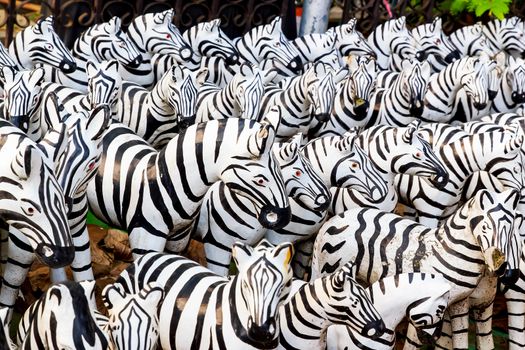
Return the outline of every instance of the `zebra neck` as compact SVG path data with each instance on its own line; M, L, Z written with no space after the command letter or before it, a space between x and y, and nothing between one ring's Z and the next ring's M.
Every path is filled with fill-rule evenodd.
M230 114L232 110L236 113L233 115L239 117L241 114L241 109L239 105L238 101L235 95L235 91L239 83L239 76L235 76L223 89L219 90L216 96L215 101L215 105L216 109L220 111L224 114Z
M394 330L405 316L406 312L408 306L415 301L425 297L426 296L421 294L429 292L425 290L424 291L423 286L418 286L408 283L407 285L401 284L391 284L387 285L384 280L380 280L367 289L376 310L380 313L387 329ZM395 339L395 333L391 335L391 339ZM392 300L396 300L396 302L392 304Z
M506 79L507 73L512 70L510 67L506 67L502 74L502 78L500 81L498 92L492 104L496 112L506 112L511 110L517 107L517 104L512 101L512 94L513 90L512 86L508 84L508 79Z
M150 102L149 103L151 116L158 120L165 120L167 116L170 120L173 117L174 111L173 107L168 103L169 85L169 80L171 79L171 75L168 71L168 74L164 74L160 81L157 82L153 88L146 97L146 103Z
M31 34L26 34L26 31L32 30L30 28L27 28L21 33L16 36L12 42L9 47L9 53L15 60L19 69L34 69L34 63L31 58L29 54L29 47L31 44Z
M358 145L365 151L382 175L383 175L384 179L390 183L393 182L394 176L392 168L392 164L395 156L394 149L396 149L401 142L399 141L402 137L402 135L397 133L397 128L381 126L376 126L366 130L359 136Z

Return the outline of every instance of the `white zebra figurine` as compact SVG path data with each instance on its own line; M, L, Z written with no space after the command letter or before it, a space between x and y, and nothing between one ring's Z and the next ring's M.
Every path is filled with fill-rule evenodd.
M450 34L449 39L450 41L460 53L461 57L470 56L477 56L484 53L490 56L493 54L492 49L488 45L487 40L483 32L483 24L479 22L476 24L460 28Z
M289 294L292 275L290 264L293 253L293 246L288 243L271 248L264 242L254 248L241 244L233 244L232 255L240 273L229 279L214 274L209 270L188 259L175 255L152 253L144 255L123 271L115 283L119 288L127 293L135 293L152 281L163 290L164 296L158 312L159 320L160 345L164 349L206 349L210 348L223 349L247 349L274 348L279 342L279 307Z
M406 317L411 324L416 328L420 340L426 340L425 343L430 344L438 338L441 331L443 315L448 305L451 283L439 274L417 273L405 273L384 278L379 280L366 289L372 303L380 315L386 327L386 331L381 338L372 339L366 334L362 335L345 326L337 325L328 327L327 340L327 350L341 350L347 348L356 348L370 350L389 350L394 349L396 342L396 329L400 322Z
M493 54L502 51L504 51L513 56L519 57L525 53L525 29L523 20L516 16L502 19L495 19L483 26L483 33L487 40L487 43Z
M279 308L280 335L278 349L326 349L327 331L335 324L351 327L352 332L375 339L381 337L387 329L380 315L363 287L361 287L353 277L353 263L346 263L337 270L329 275L320 277L308 283L303 281L294 281L290 298Z
M504 66L499 83L499 85L496 90L496 94L492 102L491 109L491 113L499 113L516 112L518 108L525 103L525 61L520 58L514 58L512 55L505 58L507 62ZM498 65L503 66L504 63L500 61ZM503 59L505 55L496 57Z
M514 212L518 203L519 195L514 189L497 193L481 190L435 230L394 214L382 212L374 209L352 209L327 221L319 232L314 247L314 257L312 263L312 278L334 271L348 261L354 261L357 265L355 278L369 285L385 277L407 272L418 272L439 273L453 283L448 301L453 330L453 348L467 348L468 305L464 302L475 289L487 270L498 275L502 275L514 268L519 255L519 247L516 236L512 229L514 222ZM403 233L395 239L392 239L397 233ZM378 230L379 226L388 229Z

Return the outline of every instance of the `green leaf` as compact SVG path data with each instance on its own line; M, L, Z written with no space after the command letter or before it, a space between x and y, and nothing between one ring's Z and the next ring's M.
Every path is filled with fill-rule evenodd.
M509 11L509 2L506 0L497 0L499 1L494 1L493 5L491 9L491 14L492 14L497 18L502 20Z
M467 0L453 0L451 6L450 5L450 10L451 14L456 15L465 10L467 6L468 2Z
M476 16L478 17L482 16L485 12L490 10L492 9L494 4L493 3L491 0L479 0L479 1L476 5L474 11Z

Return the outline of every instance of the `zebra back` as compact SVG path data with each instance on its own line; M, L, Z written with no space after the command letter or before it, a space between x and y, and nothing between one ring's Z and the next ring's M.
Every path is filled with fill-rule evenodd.
M239 56L233 43L221 29L220 27L221 21L220 19L215 19L208 22L203 22L191 27L183 33L183 38L189 45L193 51L204 57L216 57L224 59L228 65L236 64L239 60Z
M458 49L462 57L467 56L476 56L482 53L492 54L492 51L488 45L487 40L483 32L483 24L480 22L469 26L465 26L453 32L449 35L449 39L456 49Z
M505 51L510 54L516 53L516 54L520 55L525 52L525 39L524 41L525 34L523 22L519 17L515 16L510 18L499 19L493 20L483 26L483 33L487 39L487 42L491 49L493 54L500 51Z
M269 24L257 26L253 28L234 42L240 56L242 60L253 64L257 64L266 59L275 59L280 61L290 70L296 73L301 71L302 67L302 62L297 50L288 40L282 31L281 24L281 17L275 17Z
M108 345L107 338L95 324L90 307L90 303L87 299L83 287L77 282L66 281L60 284L51 286L42 297L35 302L24 314L18 328L17 337L17 342L20 349L52 349L56 350L65 349L106 349Z
M36 63L43 63L59 69L65 73L73 73L77 68L77 64L75 59L57 34L53 28L53 16L39 19L35 24L26 28L15 36L9 47L9 54L16 62L19 69L33 69Z
M41 87L44 80L44 71L41 67L33 70L19 71L9 66L5 66L0 69L0 79L3 83L4 89L3 114L3 118L8 120L23 131L33 135L35 129L30 127L37 113L40 102L41 92Z

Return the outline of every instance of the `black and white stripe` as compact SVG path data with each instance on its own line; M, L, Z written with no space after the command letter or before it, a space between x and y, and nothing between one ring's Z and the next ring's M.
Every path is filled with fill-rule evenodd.
M483 26L483 33L492 52L494 54L500 51L505 51L509 54L520 56L525 52L525 33L523 21L519 17L515 16L513 17L493 20Z

